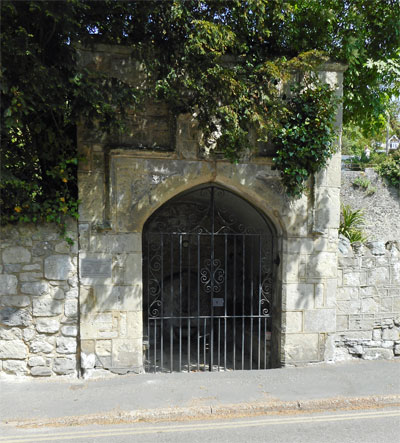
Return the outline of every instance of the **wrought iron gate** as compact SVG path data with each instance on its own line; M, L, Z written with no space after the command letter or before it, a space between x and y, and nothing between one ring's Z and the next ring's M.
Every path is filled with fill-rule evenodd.
M207 186L174 198L158 210L146 224L144 234L144 338L146 371L186 371L240 369L259 369L269 367L271 335L269 323L273 281L273 232L267 221L248 203L228 191L215 186Z

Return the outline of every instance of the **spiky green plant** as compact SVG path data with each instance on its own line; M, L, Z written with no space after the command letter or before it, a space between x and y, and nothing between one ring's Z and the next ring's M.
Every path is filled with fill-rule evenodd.
M339 233L346 237L351 243L358 242L364 243L366 240L366 236L361 228L364 223L364 213L361 209L353 211L349 205L342 205L341 218L339 229Z

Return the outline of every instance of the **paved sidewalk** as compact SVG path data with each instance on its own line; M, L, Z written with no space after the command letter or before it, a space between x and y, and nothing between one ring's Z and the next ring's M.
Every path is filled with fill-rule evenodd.
M102 379L12 379L0 378L0 423L14 425L24 423L33 426L47 425L131 422L141 420L178 419L198 417L294 412L304 410L357 409L390 406L400 406L400 360L390 361L354 361L334 364L322 364L299 368L285 368L262 371L238 371L234 372L128 375Z

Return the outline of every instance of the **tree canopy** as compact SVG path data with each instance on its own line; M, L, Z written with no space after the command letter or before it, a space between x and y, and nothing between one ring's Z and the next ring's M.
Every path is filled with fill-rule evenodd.
M98 121L104 130L112 131L122 122L117 118L126 106L136 107L145 96L165 100L176 113L196 110L202 129L210 134L218 128L221 133L218 144L228 158L235 159L240 151L248 146L248 121L257 128L260 139L265 140L276 129L281 139L289 140L283 150L292 150L294 141L287 137L287 125L295 125L289 113L299 106L299 100L287 104L286 108L278 105L278 86L294 69L311 70L324 60L340 61L348 65L344 83L344 120L358 125L366 132L376 131L386 123L385 110L392 96L400 92L400 0L252 0L204 1L192 0L158 1L98 1L76 0L54 1L6 1L1 2L1 105L2 133L0 202L4 221L43 219L61 221L63 214L76 215L76 152L75 125L77 121ZM148 89L139 91L115 79L107 79L81 69L76 65L76 44L90 45L98 42L129 45L136 58L144 63L153 81ZM330 155L325 143L332 129L328 119L320 135L325 144L320 149ZM306 100L328 100L326 91L319 89L319 97L302 96L304 106ZM313 118L327 110L313 107ZM314 171L312 167L304 171L305 176Z

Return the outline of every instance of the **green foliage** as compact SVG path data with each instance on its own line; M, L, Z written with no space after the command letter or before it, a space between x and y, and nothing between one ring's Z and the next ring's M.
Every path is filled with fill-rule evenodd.
M117 111L123 112L123 105L132 103L135 97L130 88L113 78L106 78L101 75L77 69L75 48L69 42L82 28L80 17L87 9L87 5L76 0L65 2L1 2L2 21L1 36L2 47L1 90L1 135L2 141L1 158L0 202L2 223L21 221L26 222L48 221L57 223L65 231L64 221L67 216L78 217L77 182L76 122L80 120L90 125L95 121L105 131L113 130L121 123L116 119Z
M1 71L1 128L2 132L0 202L3 222L17 221L54 220L61 223L66 215L76 216L77 198L76 173L76 122L96 123L101 131L112 132L123 128L124 109L138 106L143 98L164 100L174 113L191 112L196 113L207 147L221 151L232 161L236 161L243 151L251 147L249 134L254 130L258 140L266 142L275 136L281 143L275 162L291 195L298 196L308 176L321 168L332 153L332 137L330 92L319 84L294 91L285 109L280 102L280 86L291 78L293 71L310 72L327 58L348 63L349 68L345 75L344 118L365 129L371 123L372 130L382 126L384 112L391 96L399 91L397 74L400 42L400 11L397 0L327 0L323 2L312 0L269 1L265 0L234 0L114 1L66 0L62 2L46 1L1 1L2 24L1 33L2 66ZM116 79L77 68L75 43L90 45L94 43L122 44L132 47L132 56L145 65L150 80L141 90L134 89ZM310 123L320 114L320 125Z
M373 186L372 186L370 181L367 177L359 176L353 182L353 186L358 187L364 190L368 196L372 195L376 192L377 188Z
M283 183L289 196L299 197L305 189L306 181L310 175L314 174L322 169L334 152L334 141L336 137L333 118L337 104L333 90L327 85L314 80L313 82L295 86L292 90L293 94L287 103L287 107L282 126L277 132L274 140L279 148L273 160L275 168L280 171Z
M389 184L400 189L400 150L398 150L387 156L386 161L384 161L375 168L380 175L387 180Z
M339 228L339 233L346 237L351 243L358 242L364 243L366 241L366 237L361 228L364 223L364 215L362 210L357 210L353 211L349 205L343 205L341 213L341 220Z
M366 190L371 184L370 180L366 177L359 176L361 177L357 177L353 182L353 185L357 187L360 187Z

